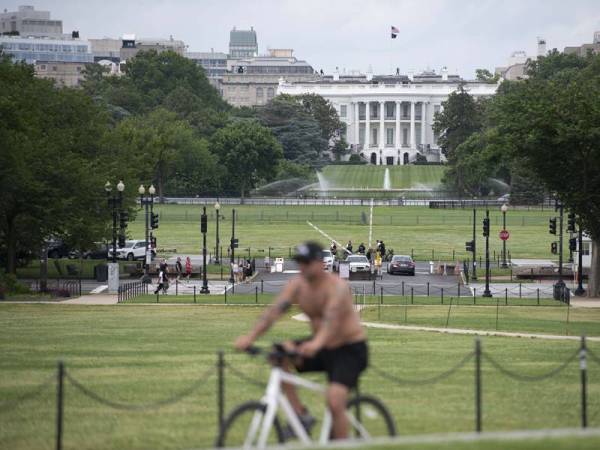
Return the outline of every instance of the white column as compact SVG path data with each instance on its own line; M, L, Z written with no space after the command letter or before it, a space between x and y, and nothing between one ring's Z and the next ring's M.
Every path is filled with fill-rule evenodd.
M415 102L411 100L410 121L410 146L413 151L416 148L415 135Z
M359 110L360 102L355 102L354 105L354 119L355 129L354 138L356 146L357 151L358 150L360 145L360 138L359 129L360 131L359 122Z
M384 139L385 135L385 124L384 120L385 108L385 103L386 102L383 101L379 102L380 107L380 111L379 126L380 127L379 134L379 149L383 149L385 143Z
M395 103L395 146L396 150L401 148L401 144L400 139L401 141L400 130L400 112L401 102L397 101ZM397 161L398 164L400 164L400 161Z
M369 151L367 156L370 160L370 102L368 101L366 102L365 103L366 116L365 131L365 148L368 152Z
M422 105L421 124L421 144L423 148L423 152L425 149L425 144L426 136L425 132L426 120L426 102L422 102L421 105Z

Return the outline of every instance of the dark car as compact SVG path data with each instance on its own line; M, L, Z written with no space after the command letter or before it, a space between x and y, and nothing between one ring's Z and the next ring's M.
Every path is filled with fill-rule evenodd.
M68 257L70 253L70 249L62 240L58 239L53 239L48 241L47 246L48 244L48 258L59 258Z
M108 244L102 243L96 243L90 250L80 251L73 251L69 256L72 258L95 259L108 259Z
M415 264L410 256L402 255L394 255L388 265L387 270L388 274L405 274L413 276L415 275Z

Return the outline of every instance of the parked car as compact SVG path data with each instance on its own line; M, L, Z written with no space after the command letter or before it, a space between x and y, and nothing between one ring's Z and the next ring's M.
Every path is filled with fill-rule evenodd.
M78 259L76 258L91 259L108 259L108 244L104 243L96 243L92 249L88 250L80 251L81 250L72 251L69 256L71 258Z
M392 259L388 265L387 270L388 274L405 274L413 276L415 275L415 264L411 257L406 255L393 255Z
M349 255L346 261L349 265L350 272L371 272L371 266L366 256L362 255Z
M47 242L48 254L48 258L61 258L69 256L70 250L68 246L60 239L51 239Z
M138 259L145 259L145 251L146 241L140 240L131 240L125 242L125 247L117 248L117 259L124 259L132 261ZM109 248L108 252L108 258L112 258L112 248ZM155 257L155 252L156 251L152 250L152 256Z
M323 250L322 254L323 262L324 269L328 271L333 271L334 263L334 258L332 252L329 250Z

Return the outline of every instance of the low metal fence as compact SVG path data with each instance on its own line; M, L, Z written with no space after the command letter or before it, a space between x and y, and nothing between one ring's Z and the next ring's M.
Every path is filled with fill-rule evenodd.
M148 294L148 283L144 283L143 281L135 281L137 282L132 282L121 284L118 289L118 303L123 303L134 298L139 296Z
M48 374L39 385L15 397L0 401L0 413L9 413L18 406L40 396L54 385L56 391L55 402L55 450L62 450L65 436L64 420L66 407L65 399L67 382L77 392L96 404L116 410L138 413L156 410L182 401L199 391L211 386L207 381L216 374L217 381L215 390L217 419L217 432L223 427L226 413L226 370L247 385L262 390L266 385L265 380L258 380L226 361L223 351L218 351L216 365L209 365L196 379L183 389L163 399L142 403L127 403L109 398L104 394L93 389L68 368L64 361L57 361L57 372ZM582 336L578 347L573 349L567 357L555 367L543 373L532 374L518 372L499 361L489 352L484 350L479 337L475 338L473 351L468 352L449 368L425 378L408 378L381 368L376 362L371 364L368 370L378 377L395 385L412 389L429 386L444 382L466 367L469 363L473 362L474 414L474 430L479 433L483 431L484 387L483 365L487 363L490 368L500 373L514 382L523 383L535 383L558 376L577 361L579 370L573 382L579 385L580 389L579 403L577 409L581 427L585 429L596 416L589 417L588 405L589 395L588 371L588 361L600 367L600 357L586 346L586 338ZM485 392L495 388L492 384Z

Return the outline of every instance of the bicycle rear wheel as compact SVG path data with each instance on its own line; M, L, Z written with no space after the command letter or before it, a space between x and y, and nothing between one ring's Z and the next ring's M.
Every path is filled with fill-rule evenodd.
M391 415L383 403L374 397L366 395L359 395L348 401L347 408L349 413L350 425L352 431L355 437L359 439L369 439L381 437L396 436L396 428Z
M235 408L227 417L224 422L222 429L220 429L215 443L215 447L220 448L226 447L249 448L255 448L260 432L260 427L266 408L266 404L255 401L251 401L242 404ZM280 444L284 442L281 426L276 415L267 440L267 445L271 445Z

